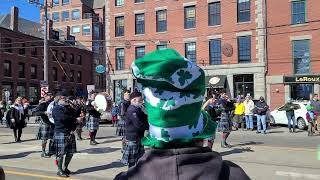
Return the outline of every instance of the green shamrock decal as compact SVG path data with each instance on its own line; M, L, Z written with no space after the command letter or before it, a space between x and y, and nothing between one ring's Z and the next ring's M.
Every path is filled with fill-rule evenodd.
M172 99L173 100L168 100L163 106L163 108L169 109L167 108L171 109L172 106L173 108L176 104L176 101Z
M190 97L191 93L190 95L190 92L180 92L180 96L179 97L181 98L186 97Z
M165 90L159 88L154 92L160 95L162 95L164 91Z
M192 78L192 75L189 71L181 70L178 72L177 71L177 76L178 74L179 78L178 80L181 86L184 86L187 80Z
M169 132L164 129L161 129L161 136L164 140L168 142L169 141L170 135L167 133Z

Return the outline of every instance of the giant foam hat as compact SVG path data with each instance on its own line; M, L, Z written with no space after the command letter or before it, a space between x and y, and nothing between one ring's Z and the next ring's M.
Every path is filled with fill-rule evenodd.
M165 49L152 52L136 60L132 64L133 75L137 78L138 86L144 96L146 109L148 114L149 130L149 134L142 139L142 145L149 146L155 148L168 148L174 144L185 144L193 142L194 139L203 139L212 137L216 129L216 123L210 120L209 115L201 109L205 91L205 75L203 70L195 64L181 56L178 52L173 49Z

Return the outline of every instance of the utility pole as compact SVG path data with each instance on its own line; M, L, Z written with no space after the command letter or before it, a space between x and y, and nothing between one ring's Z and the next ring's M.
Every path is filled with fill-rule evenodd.
M47 9L48 7L47 0L44 0L44 4L43 6L45 14L44 31L44 63L43 61L44 65L44 81L48 82L48 28L47 30L48 26L48 12L47 14L48 9Z
M48 82L48 51L49 47L48 42L48 12L47 14L48 9L48 5L47 0L44 0L44 3L42 4L38 1L40 0L30 0L28 1L30 4L34 4L40 7L40 9L43 8L45 13L44 20L44 53L43 52L44 56L43 62L44 64L44 80L47 84Z

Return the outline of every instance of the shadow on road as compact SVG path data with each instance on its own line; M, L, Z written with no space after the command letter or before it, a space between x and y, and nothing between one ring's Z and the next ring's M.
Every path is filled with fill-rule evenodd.
M269 134L283 133L286 131L268 131L270 132L266 132Z
M116 136L112 136L100 137L95 138L97 139L106 139L115 138L119 138L119 136L118 136L114 135Z
M0 156L0 160L10 159L14 159L23 158L33 153L38 153L42 151L29 151L27 152L23 152L15 154L7 155Z
M126 166L120 162L112 162L112 163L105 165L91 167L77 170L74 174L82 174L89 173L93 172L100 171L112 168L117 168Z
M235 144L231 145L234 147L239 146L241 147L241 146L256 145L260 145L265 143L261 142L258 142L251 141L247 142L242 142L239 144Z
M36 141L38 139L28 139L26 140L22 140L21 144L22 143L25 142ZM8 144L13 144L18 142L8 142L6 143L1 143L5 145Z
M120 139L116 139L114 140L108 140L101 142L100 143L100 144L104 144L116 142L123 141Z
M253 152L255 151L251 150L251 148L236 148L229 151L221 152L220 151L221 156L225 156L233 154L237 154L247 152Z
M117 151L121 149L122 148L114 148L108 147L105 147L101 148L92 148L79 151L79 153L83 153L94 154L103 154Z

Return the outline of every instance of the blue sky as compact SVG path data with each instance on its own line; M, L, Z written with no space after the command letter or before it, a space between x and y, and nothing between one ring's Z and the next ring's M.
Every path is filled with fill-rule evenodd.
M40 9L36 5L28 3L28 0L0 0L0 14L10 14L10 10L12 6L17 6L19 9L19 15L22 19L23 18L37 22L39 22L40 16ZM39 1L43 2L42 0Z

